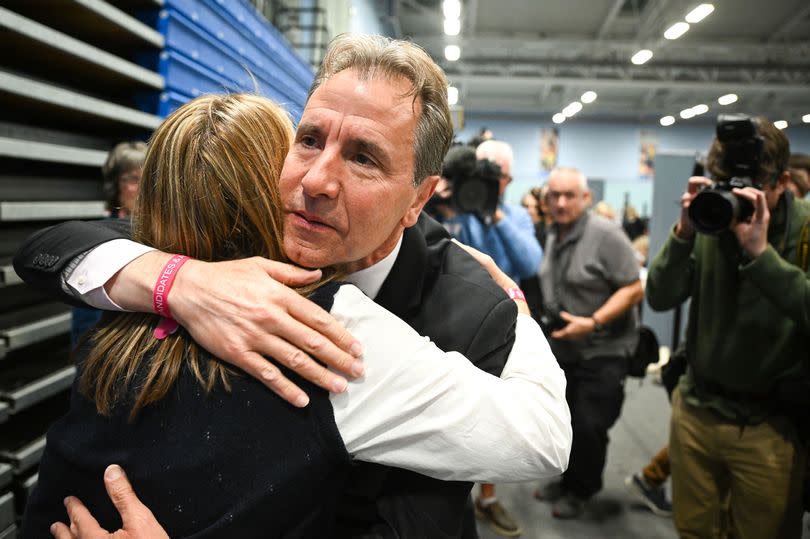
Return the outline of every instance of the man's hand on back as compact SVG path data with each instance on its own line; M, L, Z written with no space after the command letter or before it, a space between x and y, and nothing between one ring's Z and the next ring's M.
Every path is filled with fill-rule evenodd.
M313 357L347 376L359 376L362 372L360 344L331 315L288 287L312 283L320 277L320 270L308 271L294 266L257 257L247 259L212 263L190 260L179 271L168 298L172 315L200 345L214 355L232 364L258 379L287 401L297 406L305 406L308 402L307 395L283 375L277 366L263 356L270 357L318 385L332 392L342 392L347 387L346 379L330 371L315 361ZM105 288L116 303L129 310L151 312L151 291L157 276L170 255L153 251L133 261L110 280Z
M61 522L54 523L50 530L54 539L168 539L168 535L155 518L150 509L140 502L122 468L117 465L109 465L104 474L104 483L109 497L121 516L122 528L112 533L102 528L90 512L78 498L71 496L66 497L64 502L70 522L69 526Z

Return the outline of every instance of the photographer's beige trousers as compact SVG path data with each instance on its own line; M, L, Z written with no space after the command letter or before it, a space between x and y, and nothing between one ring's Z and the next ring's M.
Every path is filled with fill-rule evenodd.
M686 404L677 389L673 394L670 436L670 451L673 497L673 515L676 528L682 539L712 539L725 537L722 513L727 501L730 512L731 530L733 539L797 539L801 537L802 514L801 502L802 484L806 466L806 451L797 440L795 429L785 417L776 417L755 426L741 427L722 418L714 412Z

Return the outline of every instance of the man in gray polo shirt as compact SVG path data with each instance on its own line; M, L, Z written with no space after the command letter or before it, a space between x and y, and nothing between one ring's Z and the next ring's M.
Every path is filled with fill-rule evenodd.
M550 333L552 348L567 377L567 398L572 417L573 443L569 466L561 481L549 484L534 495L539 499L553 502L552 513L557 518L575 518L582 513L586 501L600 490L608 443L608 431L619 416L624 397L624 380L627 368L627 359L637 345L638 312L635 307L643 297L638 264L631 243L618 225L587 211L592 199L585 176L574 168L557 168L549 177L547 200L554 222L548 237L546 252L540 271L540 280L547 311L559 310L565 326Z

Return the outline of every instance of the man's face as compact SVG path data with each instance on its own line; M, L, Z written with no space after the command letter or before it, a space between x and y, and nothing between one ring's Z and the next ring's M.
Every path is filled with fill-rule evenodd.
M780 198L790 182L789 179L789 172L783 172L775 182L767 184L762 187L769 210L773 211L777 206Z
M590 191L583 188L577 175L569 171L564 170L554 172L549 179L547 199L548 207L555 223L562 226L571 225L579 219L588 207L590 203Z
M280 186L284 215L284 247L291 260L306 267L319 267L336 264L348 264L348 271L356 271L377 262L393 249L402 231L415 223L423 205L430 197L439 177L429 177L417 188L413 187L415 130L420 111L420 103L414 103L411 96L401 97L411 89L410 82L401 78L360 81L351 69L339 73L324 83L313 93L304 110L294 143L286 159L280 178Z
M501 174L499 182L499 195L503 195L507 187L512 180L511 169L511 164L509 160L501 156L499 156L492 160L499 166L501 170Z
M121 174L118 179L119 185L119 204L124 214L131 215L134 210L137 193L142 174L142 168L136 168L127 171Z

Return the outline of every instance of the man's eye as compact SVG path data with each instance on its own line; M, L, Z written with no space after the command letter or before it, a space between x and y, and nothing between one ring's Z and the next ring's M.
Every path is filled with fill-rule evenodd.
M317 142L315 138L311 136L303 136L300 140L301 144L308 147L312 147L316 146Z
M373 164L373 162L370 157L364 154L357 154L354 159L358 163L362 165L369 165Z

